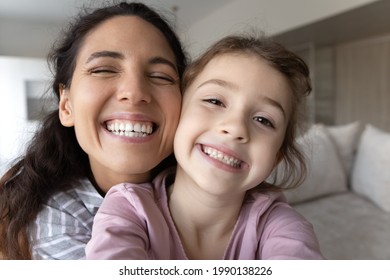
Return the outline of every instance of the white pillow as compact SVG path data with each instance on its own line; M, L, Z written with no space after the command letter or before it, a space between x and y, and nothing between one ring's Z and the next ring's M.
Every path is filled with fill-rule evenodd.
M362 129L362 126L360 122L356 121L348 124L333 126L325 126L330 135L332 140L333 140L336 147L339 155L348 177L350 176L352 169L358 144Z
M306 178L302 185L295 189L285 191L286 199L291 203L296 203L335 193L343 192L347 190L347 184L346 175L339 156L336 149L325 128L323 125L313 125L305 135L298 140L298 142L306 156L308 168L308 173Z
M390 134L371 125L367 125L362 134L358 148L354 167L352 173L352 189L358 193L368 198L385 211L390 212Z

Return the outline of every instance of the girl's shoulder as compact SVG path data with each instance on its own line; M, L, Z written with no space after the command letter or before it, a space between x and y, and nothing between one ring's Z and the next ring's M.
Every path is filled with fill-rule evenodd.
M166 196L166 189L169 185L170 179L173 174L171 169L162 172L156 176L153 180L149 182L139 183L138 184L125 182L126 183L121 183L114 186L108 191L106 195L105 200L114 200L119 201L118 198L123 198L138 208L151 203L159 203L160 200L164 200Z
M253 218L257 220L262 220L277 219L280 217L289 217L295 220L296 219L300 220L301 219L300 215L287 201L285 196L283 192L278 191L274 191L260 192L255 190L251 192L248 192L242 208L242 211L248 212L249 217Z
M254 188L252 189L247 191L244 203L248 204L273 204L274 202L278 202L287 203L284 193L281 191L267 190L263 190L260 188Z

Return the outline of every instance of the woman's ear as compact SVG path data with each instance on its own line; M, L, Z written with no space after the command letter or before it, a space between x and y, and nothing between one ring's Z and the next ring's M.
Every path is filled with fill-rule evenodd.
M59 87L60 96L59 107L59 118L62 125L66 127L70 127L74 126L74 122L73 118L72 109L71 103L69 97L69 91L65 86L64 84L60 84Z

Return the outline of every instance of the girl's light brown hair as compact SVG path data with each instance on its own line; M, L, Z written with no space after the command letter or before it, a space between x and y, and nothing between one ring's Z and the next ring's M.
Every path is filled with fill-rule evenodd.
M291 111L283 143L280 152L282 158L281 163L272 176L272 184L263 183L259 189L277 191L289 188L293 188L301 184L306 176L307 169L304 156L299 147L296 141L298 135L304 131L305 125L306 98L312 90L308 66L300 57L280 44L268 38L262 36L246 35L225 37L214 44L202 55L197 59L186 69L182 82L182 89L184 90L191 85L194 80L210 61L216 57L226 54L246 54L258 56L269 63L269 64L285 76L292 90L292 98Z

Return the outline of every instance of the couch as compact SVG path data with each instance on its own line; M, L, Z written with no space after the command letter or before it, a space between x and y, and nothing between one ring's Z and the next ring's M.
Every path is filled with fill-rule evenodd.
M390 259L390 133L369 124L363 125L360 121L347 124L335 126L327 126L320 124L314 125L298 140L308 160L308 176L300 187L285 192L286 197L293 207L311 222L318 237L322 252L325 258L338 260L345 259L353 260L362 259L366 260L385 259Z

